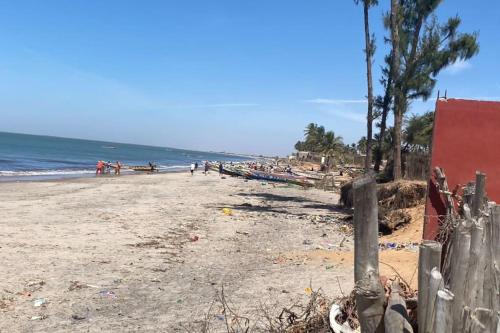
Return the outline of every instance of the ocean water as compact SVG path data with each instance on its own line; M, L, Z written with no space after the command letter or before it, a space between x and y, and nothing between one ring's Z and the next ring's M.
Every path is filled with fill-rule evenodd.
M161 172L187 169L191 163L197 162L201 165L201 161L241 161L250 159L246 157L217 153L194 151L170 148L76 139L0 132L0 180L25 179L40 179L89 176L94 174L96 162L100 160L115 162L119 161L124 165L145 165L150 161L158 166ZM122 172L128 172L123 167Z

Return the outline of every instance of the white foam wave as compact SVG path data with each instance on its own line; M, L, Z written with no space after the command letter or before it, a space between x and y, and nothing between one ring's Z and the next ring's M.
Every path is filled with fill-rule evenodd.
M189 165L159 165L157 166L159 170L165 170L180 169L184 169L189 168Z
M76 175L91 174L96 172L92 170L47 170L25 171L14 171L0 170L0 176L12 177L33 176L46 176L69 175Z

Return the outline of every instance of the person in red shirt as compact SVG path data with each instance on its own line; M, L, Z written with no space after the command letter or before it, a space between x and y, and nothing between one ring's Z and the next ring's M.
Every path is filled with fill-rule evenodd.
M96 167L96 175L101 174L103 173L103 169L104 165L103 161L98 161Z

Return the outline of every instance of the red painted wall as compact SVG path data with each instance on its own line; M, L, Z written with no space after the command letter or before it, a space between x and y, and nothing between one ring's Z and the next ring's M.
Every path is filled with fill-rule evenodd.
M500 202L500 102L493 102L457 99L441 99L437 101L434 124L431 163L431 171L437 166L444 168L450 190L454 189L456 185L462 185L474 180L476 171L486 172L486 190L488 198L493 201ZM433 177L431 177L426 205L426 220L424 226L424 239L434 239L438 231L438 215L443 215L445 211L440 197L436 190Z

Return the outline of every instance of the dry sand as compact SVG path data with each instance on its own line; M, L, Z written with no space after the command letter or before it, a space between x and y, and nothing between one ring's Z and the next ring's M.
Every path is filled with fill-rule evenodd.
M251 318L255 324L254 331L262 326L262 308L276 315L285 306L308 299L304 290L312 283L314 289L321 287L328 297L333 298L351 290L353 277L352 259L336 260L336 255L351 257L352 237L347 235L337 220L341 214L335 206L339 196L333 193L231 178L220 179L216 174L162 174L34 182L0 183L0 225L2 233L0 252L2 271L0 282L0 332L200 332L204 318L221 287L237 312ZM216 314L210 318L214 332L223 331L221 317ZM232 208L233 216L222 214L222 208ZM39 307L33 305L41 297L46 303ZM407 267L412 264L401 260L400 265Z

